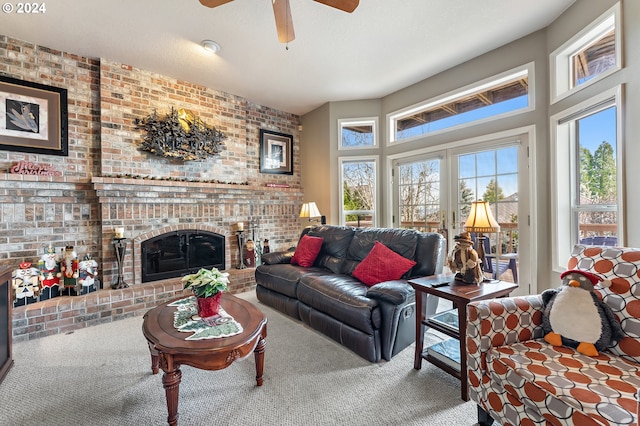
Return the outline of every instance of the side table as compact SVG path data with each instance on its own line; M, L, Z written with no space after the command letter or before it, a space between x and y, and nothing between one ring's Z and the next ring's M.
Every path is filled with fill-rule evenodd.
M483 300L508 296L519 284L501 281L486 282L476 285L463 284L454 280L454 275L443 274L413 279L408 282L414 288L416 296L416 341L414 363L414 368L420 370L422 365L422 358L461 380L461 398L465 401L469 401L468 392L466 351L467 305L472 301ZM424 349L424 339L425 327L429 327L441 332L459 341L460 367L459 371L455 368L430 354L428 350ZM457 308L458 322L458 329L456 330L427 318L425 312L427 295L430 295L452 301L454 308Z

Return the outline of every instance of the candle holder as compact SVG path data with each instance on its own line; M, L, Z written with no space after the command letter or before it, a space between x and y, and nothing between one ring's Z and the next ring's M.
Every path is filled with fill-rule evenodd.
M246 239L246 235L244 234L243 230L238 230L236 233L238 242L240 261L238 268L239 269L245 269L246 267L244 263L243 249L245 244Z
M117 264L118 268L118 277L116 282L111 285L111 289L116 289L129 288L128 284L124 281L123 270L123 261L126 254L127 240L126 238L114 238L112 242L115 248Z
M249 226L252 233L252 238L254 242L254 247L255 265L256 267L261 265L262 249L260 238L260 219L256 217L255 221L251 221Z

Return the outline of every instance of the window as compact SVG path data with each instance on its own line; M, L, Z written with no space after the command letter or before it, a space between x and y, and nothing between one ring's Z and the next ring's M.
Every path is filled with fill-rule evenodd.
M620 151L619 131L620 125L620 89L619 87L552 117L552 127L555 131L554 147L556 154L556 160L554 177L556 190L554 227L558 243L555 265L559 271L563 268L573 245L577 243L604 245L621 245L623 232L621 188Z
M464 231L464 225L469 215L472 202L481 199L489 202L493 215L500 225L500 231L496 233L485 233L482 246L488 259L483 270L489 276L520 283L519 295L534 294L536 290L532 276L533 271L531 259L532 245L530 222L535 220L535 213L531 213L530 190L530 173L532 169L529 154L530 143L535 129L531 125L524 133L522 128L456 141L441 145L393 155L390 159L393 172L391 186L393 193L390 200L393 226L442 233L448 241L448 252L455 243L454 237ZM481 235L472 235L477 239Z
M399 164L397 168L398 172L398 184L400 219L400 228L416 229L422 232L437 232L442 226L441 212L442 212L440 191L441 191L440 158L430 158Z
M338 120L338 125L339 133L338 137L340 150L345 149L372 148L377 146L377 117L372 118L354 119L342 119Z
M351 157L340 159L341 181L341 224L344 225L360 227L375 227L377 224L375 213L376 209L376 199L377 187L376 183L377 167L377 157Z
M533 71L533 63L513 70L431 100L410 107L388 115L390 132L389 137L390 142L405 141L436 132L474 123L501 118L513 113L530 109L535 104L531 98L534 91L529 89L530 80L529 76Z
M553 103L591 84L620 69L621 65L620 31L619 22L620 7L618 3L602 15L595 21L557 49L550 55L551 95Z
M500 233L490 236L491 246L491 253L505 254L518 252L518 160L519 142L513 142L511 146L463 154L458 156L458 197L457 208L458 228L463 229L464 224L469 215L472 201L481 200L488 202L494 217L500 225Z

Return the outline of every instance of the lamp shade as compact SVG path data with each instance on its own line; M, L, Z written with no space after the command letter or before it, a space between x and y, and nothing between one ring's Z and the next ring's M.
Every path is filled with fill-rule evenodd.
M470 232L491 233L500 231L500 226L494 218L491 212L490 205L486 202L480 200L472 203L471 210L466 222L464 225L464 230Z
M303 203L300 213L300 218L309 218L320 217L321 215L315 202L309 202L307 203Z

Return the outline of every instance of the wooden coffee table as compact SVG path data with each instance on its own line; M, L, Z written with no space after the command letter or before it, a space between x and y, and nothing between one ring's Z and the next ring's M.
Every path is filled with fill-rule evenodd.
M165 372L162 380L165 390L169 425L178 425L179 386L182 374L180 368L183 364L206 370L221 370L232 364L235 360L243 358L253 352L255 356L257 387L263 384L263 375L265 343L267 332L267 317L251 303L224 292L221 302L223 309L242 325L243 333L228 337L189 341L184 339L192 333L179 332L173 325L175 306L167 306L171 301L165 303L147 312L144 317L142 331L148 342L151 355L153 374L157 374L160 368Z

